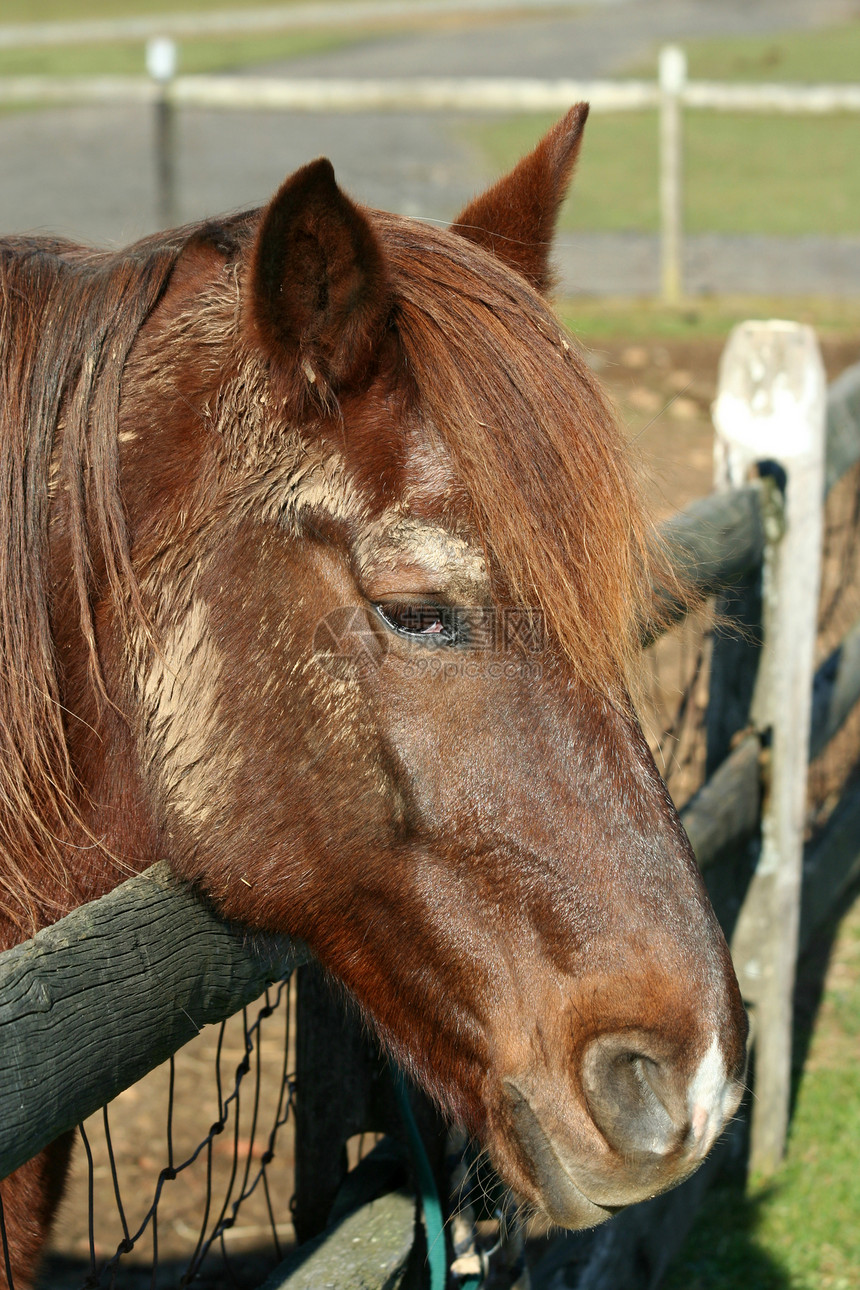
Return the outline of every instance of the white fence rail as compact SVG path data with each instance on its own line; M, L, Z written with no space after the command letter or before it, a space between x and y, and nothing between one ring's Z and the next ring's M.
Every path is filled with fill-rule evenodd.
M560 111L585 98L596 112L617 112L658 108L662 96L657 81L512 78L410 78L362 79L282 78L196 74L173 78L167 92L176 105L312 111L380 110ZM681 107L725 111L819 115L860 111L860 85L742 84L688 80L676 94ZM0 78L0 103L151 102L164 91L160 84L142 76L61 77L32 75Z
M458 17L508 11L522 12L530 9L538 11L577 9L581 0L319 0L315 2L201 13L181 13L111 19L0 25L0 48L22 48L54 45L128 42L166 35L178 37L203 37L324 27L356 28L361 26L418 21L451 15Z
M449 110L460 111L564 111L575 102L587 99L595 111L620 111L655 108L660 100L656 83L640 81L623 82L508 78L415 78L363 79L280 78L199 74L175 77L164 85L144 77L114 76L83 78L36 76L0 78L0 102L17 103L55 102L152 102L165 93L176 106L305 111Z

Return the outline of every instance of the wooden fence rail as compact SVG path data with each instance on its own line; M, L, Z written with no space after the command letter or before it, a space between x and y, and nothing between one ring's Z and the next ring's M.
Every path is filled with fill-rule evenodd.
M270 982L281 978L308 957L302 945L283 938L257 936L219 920L161 861L100 899L80 908L26 942L0 954L0 1172L0 1179L168 1058L209 1023L221 1021L258 997Z
M255 937L222 923L160 863L99 901L76 911L27 943L0 955L0 1037L5 1057L0 1069L0 1178L176 1050L204 1024L230 1015L305 956L304 948L285 939ZM723 924L735 932L736 960L747 999L764 1008L757 980L743 956L744 900L757 889L748 843L760 827L763 794L762 755L782 714L771 711L729 754L682 814ZM775 540L768 517L773 514L773 485L758 480L696 502L666 524L664 534L682 569L706 593L745 581ZM595 1239L580 1282L581 1289L624 1285L632 1290L656 1285L661 1270L681 1239L715 1164L670 1195L617 1216ZM793 897L798 946L803 947L860 870L860 790L853 790L839 804L822 836L806 851ZM817 757L860 699L860 620L817 672L812 686L808 757ZM824 480L816 485L820 499L860 457L860 365L844 374L827 393Z

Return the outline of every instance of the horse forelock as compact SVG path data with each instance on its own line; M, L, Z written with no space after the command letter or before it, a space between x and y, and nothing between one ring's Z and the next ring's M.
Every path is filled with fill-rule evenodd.
M440 439L502 594L542 613L547 630L583 681L601 691L613 690L627 674L647 612L654 555L627 462L625 446L604 397L586 363L542 298L519 276L482 250L450 233L381 213L373 216L389 262L396 298L394 322L421 419Z

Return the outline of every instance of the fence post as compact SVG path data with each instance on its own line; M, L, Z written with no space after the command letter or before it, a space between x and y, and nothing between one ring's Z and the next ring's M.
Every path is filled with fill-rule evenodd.
M755 1085L750 1160L752 1172L768 1174L778 1166L784 1151L790 1096L793 992L797 951L811 707L821 554L826 396L826 380L815 336L809 327L787 322L746 322L734 329L723 356L714 415L718 452L728 482L738 485L756 469L770 498L763 577L763 654L752 707L752 721L769 743L760 857L734 932L733 949L742 983L754 1009Z
M159 37L148 41L146 47L146 69L159 88L155 101L154 142L155 152L156 208L159 225L165 229L179 223L176 198L176 144L175 109L170 92L170 85L177 71L177 45L171 38Z
M659 121L660 215L661 243L661 296L664 304L677 305L683 296L683 191L682 168L682 119L681 94L687 80L687 63L684 51L676 46L665 46L659 53L659 80L660 98Z

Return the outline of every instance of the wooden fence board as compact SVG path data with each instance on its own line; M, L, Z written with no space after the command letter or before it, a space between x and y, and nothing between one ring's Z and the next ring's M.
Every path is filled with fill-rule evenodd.
M808 849L804 859L803 891L799 940L801 951L806 948L815 933L838 906L839 901L854 880L860 876L860 788L855 787L838 805L821 837Z
M760 502L760 490L757 484L747 484L728 492L711 494L693 502L662 525L660 535L682 580L699 594L705 596L738 582L747 572L761 563L765 541L765 534Z
M345 1290L399 1290L404 1286L415 1239L416 1205L414 1193L407 1191L395 1191L369 1202L294 1251L264 1284L262 1290Z
M860 698L860 619L846 633L841 642L817 671L813 684L811 729L810 736L810 761L818 756L841 727Z
M712 867L729 848L738 847L755 833L759 825L761 808L761 785L759 764L761 745L758 735L752 734L744 739L682 811L681 818L692 844L700 868L705 871Z
M307 956L303 947L284 938L259 938L219 920L194 892L174 878L163 861L101 899L89 904L0 956L0 1104L0 1178L8 1173L162 1062L210 1022L220 1021L257 998L269 983L281 977Z
M357 1009L347 1010L344 999L333 989L320 965L311 962L297 973L295 1153L295 1193L293 1220L299 1243L315 1238L326 1225L335 1199L346 1178L348 1167L346 1141L358 1133L390 1132L398 1112L388 1104L394 1095L389 1067Z

